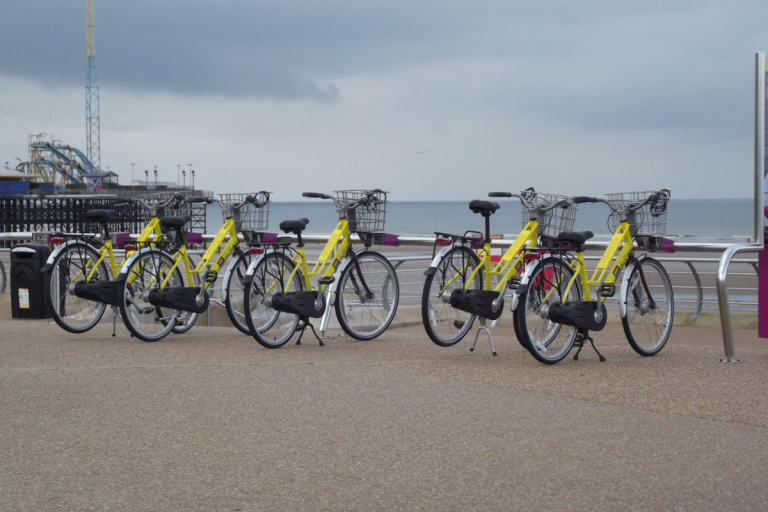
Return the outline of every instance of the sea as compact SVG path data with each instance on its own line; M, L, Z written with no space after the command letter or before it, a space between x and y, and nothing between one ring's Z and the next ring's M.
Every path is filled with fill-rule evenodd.
M744 241L753 234L753 199L673 199L669 202L667 218L667 234L676 238L682 238L692 242L737 242ZM405 236L431 236L436 231L454 233L462 233L468 230L484 230L483 218L468 209L469 201L430 201L416 202L392 201L387 204L385 232ZM274 202L270 203L269 230L277 233L280 221L291 219L310 218L306 233L326 234L332 231L338 219L338 215L330 201L307 201L299 202ZM499 200L500 208L491 218L491 231L492 235L515 236L522 226L523 212L518 200ZM610 236L608 221L609 209L605 204L579 204L574 230L592 230L598 238ZM220 228L222 220L220 207L216 204L210 204L207 211L207 233L214 233Z

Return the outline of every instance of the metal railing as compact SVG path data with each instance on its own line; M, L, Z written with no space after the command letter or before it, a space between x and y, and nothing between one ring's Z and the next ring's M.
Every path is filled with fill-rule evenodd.
M691 311L688 320L694 320L710 309L714 311L718 305L722 306L717 293L718 264L722 260L715 255L708 257L697 255L703 253L721 253L733 245L716 243L696 243L686 242L676 244L679 251L696 254L688 256L669 255L661 252L654 253L653 257L662 262L670 275L675 293L675 303L679 311ZM401 237L402 248L422 248L430 251L405 252L401 249L388 247L376 248L390 259L397 271L401 289L401 307L420 307L424 278L423 273L432 258L433 237ZM757 313L757 258L732 259L731 264L736 265L735 269L729 272L727 276L742 281L730 289L735 293L734 298L729 300L729 306L738 312ZM0 294L9 292L10 249L0 249ZM585 259L589 270L593 269L599 257L588 252L603 251L607 242L588 241ZM29 241L34 237L31 233L0 234L0 240ZM305 234L304 241L311 244L324 244L329 239L327 235ZM513 239L493 240L492 245L503 249L511 243ZM203 235L203 241L210 241L214 235ZM116 251L118 259L122 258L121 251ZM308 257L313 258L311 249Z

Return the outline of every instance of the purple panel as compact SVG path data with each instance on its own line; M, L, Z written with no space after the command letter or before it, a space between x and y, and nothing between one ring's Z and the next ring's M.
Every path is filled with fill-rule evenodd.
M660 249L664 252L672 253L676 252L675 243L674 245L674 240L662 237L660 240L661 244L660 245Z
M385 234L384 237L384 245L389 246L399 246L399 235L395 234Z
M130 241L131 234L126 232L123 232L119 233L115 233L114 235L114 239L115 243L117 246L121 246L125 244L126 242Z
M187 243L196 245L204 243L203 242L203 237L201 233L193 232L188 232L187 235Z
M764 250L758 253L758 337L763 338L768 338L768 251Z
M269 244L271 244L276 243L278 236L276 233L263 233L262 236L262 243Z

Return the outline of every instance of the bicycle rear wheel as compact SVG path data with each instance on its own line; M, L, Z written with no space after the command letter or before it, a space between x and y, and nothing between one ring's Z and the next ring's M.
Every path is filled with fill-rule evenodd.
M74 288L77 283L93 283L110 280L110 273L106 264L103 260L94 271L94 267L100 256L97 250L84 242L77 242L67 246L56 258L51 269L49 288L47 296L48 304L54 320L61 328L72 333L83 333L93 328L101 319L106 309L106 304L79 297L74 294ZM88 277L93 272L92 277Z
M425 329L431 340L436 344L443 347L452 346L461 341L470 329L475 319L475 315L453 308L449 303L452 290L464 289L471 274L479 264L479 259L474 252L463 246L456 246L450 250L438 264L436 271L426 277L422 297L422 318ZM482 269L467 289L482 289Z
M622 323L627 339L634 350L642 356L652 356L660 352L669 339L674 319L674 301L672 285L669 276L661 263L654 259L647 257L640 261L640 265L633 268L629 276L626 291L620 299L626 306L626 314L622 319ZM643 286L643 277L647 286Z
M169 277L174 261L171 257L159 249L151 249L138 256L126 273L124 284L124 291L120 296L120 301L119 305L122 318L127 329L137 338L147 342L159 341L172 331L180 314L179 310L159 307L151 304L148 300L149 291L158 290L167 277L169 282L162 289L184 287L184 281L179 268L175 268Z
M399 283L394 269L388 260L381 254L370 251L357 255L357 266L354 261L345 268L340 277L335 306L338 320L343 330L350 336L358 340L371 340L377 337L387 329L395 317L399 300Z
M566 357L574 344L577 333L576 328L551 321L548 317L549 305L581 300L581 288L577 280L565 294L568 284L573 276L573 270L559 258L544 258L536 267L529 278L527 291L521 294L518 305L514 312L514 320L517 324L517 330L523 344L538 361L547 364L554 364Z
M297 328L299 320L298 315L275 310L272 306L272 296L303 290L303 280L300 272L296 272L291 280L289 279L295 266L293 261L281 252L271 252L261 259L254 270L253 278L246 286L244 293L244 310L251 313L245 316L251 334L259 344L267 348L280 348L288 342Z

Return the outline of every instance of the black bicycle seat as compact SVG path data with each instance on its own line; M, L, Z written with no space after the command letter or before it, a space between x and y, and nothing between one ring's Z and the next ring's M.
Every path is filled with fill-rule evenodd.
M567 231L565 232L561 232L558 236L558 240L561 241L569 242L576 246L580 246L584 244L590 238L594 237L594 233L590 231L574 232L576 231Z
M279 227L283 232L288 233L298 233L303 231L306 227L310 220L304 218L296 220L285 220L280 223Z
M184 216L182 217L163 217L160 221L161 227L169 229L176 228L181 228L187 223L191 221L191 216Z
M115 210L97 209L87 211L85 216L86 220L94 222L105 222L109 220L116 214Z
M497 211L500 207L499 203L483 200L474 200L469 203L469 208L474 213L479 213L485 216L489 216Z

